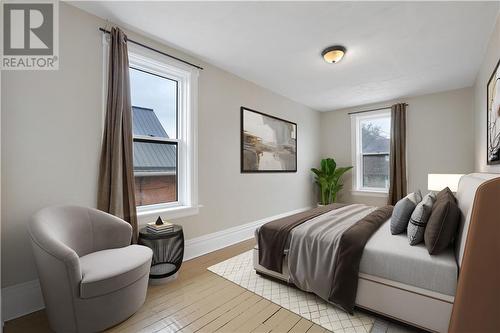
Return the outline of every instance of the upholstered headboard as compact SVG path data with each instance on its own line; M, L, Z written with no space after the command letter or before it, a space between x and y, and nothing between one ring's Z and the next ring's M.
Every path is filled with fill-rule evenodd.
M484 173L473 173L461 177L456 195L457 201L462 214L459 224L458 236L455 242L455 252L458 265L461 267L468 230L471 217L471 213L475 195L477 188L484 182L490 179L500 177L500 174Z

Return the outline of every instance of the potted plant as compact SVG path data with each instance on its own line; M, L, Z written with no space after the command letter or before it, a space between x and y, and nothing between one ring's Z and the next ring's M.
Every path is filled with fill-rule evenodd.
M336 161L332 158L321 159L321 169L312 168L311 170L315 175L315 182L319 185L320 191L320 201L318 205L327 205L335 202L337 194L343 187L341 180L342 175L344 174L352 168L352 166L345 167L341 167L337 168Z

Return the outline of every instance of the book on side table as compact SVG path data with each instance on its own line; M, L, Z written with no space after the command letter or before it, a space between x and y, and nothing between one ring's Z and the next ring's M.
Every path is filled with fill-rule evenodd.
M167 234L173 231L174 230L174 226L172 223L166 222L161 219L161 217L157 217L159 218L154 222L148 223L147 228L148 232L155 234Z

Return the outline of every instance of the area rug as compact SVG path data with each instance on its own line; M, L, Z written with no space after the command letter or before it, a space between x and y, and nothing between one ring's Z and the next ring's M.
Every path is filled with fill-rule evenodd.
M379 326L376 322L376 318L365 313L356 311L354 315L350 315L344 311L326 302L312 293L308 293L282 283L265 278L255 273L253 266L252 259L253 255L252 251L249 251L207 268L212 272L221 276L228 280L273 302L335 333L367 333L371 332L373 326Z

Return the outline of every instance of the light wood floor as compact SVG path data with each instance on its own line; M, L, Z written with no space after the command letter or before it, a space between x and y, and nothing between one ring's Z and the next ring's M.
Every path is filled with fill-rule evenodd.
M327 332L323 328L219 276L208 271L208 267L251 249L255 242L251 240L240 243L183 263L176 280L163 285L149 287L145 304L140 310L126 321L112 328L106 332L142 333L151 332L242 332L290 332L295 333L306 332L310 333ZM4 333L51 332L44 310L5 323Z

